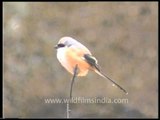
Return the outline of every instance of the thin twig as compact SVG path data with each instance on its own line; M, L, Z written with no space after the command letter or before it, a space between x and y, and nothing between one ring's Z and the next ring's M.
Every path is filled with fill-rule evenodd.
M74 72L71 83L70 94L70 99L72 99L72 90L74 81L77 74L78 67L77 63L74 69Z
M70 103L72 99L72 92L73 84L77 74L78 67L77 63L74 69L74 72L71 82L70 94L70 98L67 104L67 118L70 118L70 110L71 112L70 107Z
M71 102L68 102L67 105L67 118L70 118L70 110L71 112L69 104Z

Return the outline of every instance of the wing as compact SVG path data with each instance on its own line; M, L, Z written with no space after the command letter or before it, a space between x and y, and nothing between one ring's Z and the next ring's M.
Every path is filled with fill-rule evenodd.
M84 54L84 57L86 61L90 66L96 68L99 72L100 70L100 66L98 64L98 60L97 62L96 58L89 54Z

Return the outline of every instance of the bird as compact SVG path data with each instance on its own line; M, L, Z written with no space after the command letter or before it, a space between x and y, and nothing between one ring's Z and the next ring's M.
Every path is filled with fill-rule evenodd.
M97 59L93 56L89 49L75 39L71 37L67 36L65 36L60 39L58 43L55 47L55 48L57 51L57 58L58 60L61 64L67 71L73 75L73 81L75 76L82 77L87 75L89 70L92 71L93 71L102 77L106 79L107 79L112 82L115 87L115 85L119 88L126 94L128 94L128 93L125 89L115 82L116 81L112 79L103 73L99 64L98 63ZM72 84L71 86L71 90L72 92ZM70 94L71 97L71 92ZM71 83L73 84L73 82Z

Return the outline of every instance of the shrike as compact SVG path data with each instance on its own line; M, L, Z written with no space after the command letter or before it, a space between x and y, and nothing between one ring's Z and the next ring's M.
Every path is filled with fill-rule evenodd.
M119 85L113 80L107 76L100 70L100 65L99 67L98 62L96 58L92 56L91 52L83 45L81 43L74 39L70 37L63 37L59 40L58 44L54 47L57 49L57 58L63 67L69 72L73 75L73 79L71 80L74 81L75 76L86 76L89 70L96 72L96 73L104 78L109 80L115 85L121 89L121 90L127 94L128 94L126 90ZM71 87L71 92L72 91L72 88L73 82L72 82ZM70 96L71 98L71 93L70 91Z

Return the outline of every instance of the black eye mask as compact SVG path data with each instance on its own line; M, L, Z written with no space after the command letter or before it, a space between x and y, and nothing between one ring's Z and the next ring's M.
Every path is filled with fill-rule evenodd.
M57 44L55 47L55 49L62 48L60 47L65 47L65 45L63 44Z
M58 48L63 47L65 47L65 45L63 44L58 44L57 46Z

